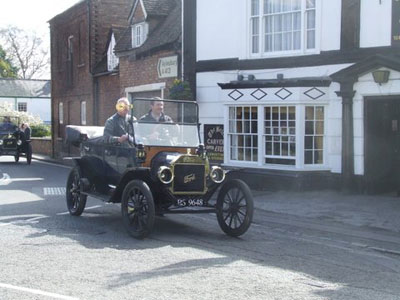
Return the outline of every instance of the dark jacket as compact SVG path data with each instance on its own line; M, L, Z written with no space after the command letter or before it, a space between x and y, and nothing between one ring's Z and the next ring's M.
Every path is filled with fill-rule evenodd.
M117 113L116 113L108 119L107 120L105 124L104 131L104 141L108 143L114 143L118 142L118 138L128 133L132 135L133 129L132 131L132 126L128 121L130 118L130 116L122 117Z
M158 121L154 118L153 117L150 110L148 113L140 118L140 121L149 122L154 122L169 123L173 123L173 122L172 118L167 115L166 115L163 113L161 113L160 119Z

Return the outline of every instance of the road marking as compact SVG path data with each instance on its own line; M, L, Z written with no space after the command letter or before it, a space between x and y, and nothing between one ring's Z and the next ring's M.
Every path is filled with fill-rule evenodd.
M72 297L43 291L40 290L27 288L15 286L8 284L0 283L0 287L6 288L7 289L11 289L19 291L21 291L33 294L51 297L56 299L75 300L79 300L79 298Z
M88 210L99 208L104 206L100 205L97 205L95 206L85 208L85 211ZM55 214L57 215L67 215L70 213L68 212L64 212L60 213Z
M0 185L8 185L10 183L10 179L11 179L9 175L7 173L3 173L3 175L1 179L0 180Z
M8 226L11 225L26 224L33 223L33 222L41 219L48 218L48 216L36 216L38 217L34 217L24 220L19 220L11 222L5 223L0 222L0 227Z
M45 196L48 195L65 195L66 193L66 188L64 187L44 187L43 189L43 193Z

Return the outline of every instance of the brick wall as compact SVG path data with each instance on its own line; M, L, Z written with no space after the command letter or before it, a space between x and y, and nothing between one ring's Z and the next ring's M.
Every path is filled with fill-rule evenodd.
M40 154L48 156L52 156L52 140L49 138L31 138L31 141L33 154Z
M120 83L119 85L120 78L118 74L113 74L115 75L110 75L104 76L97 78L98 82L99 90L98 116L99 115L98 125L103 126L108 118L116 112L115 106L116 100L123 96L120 89Z
M125 93L125 88L136 86L157 83L166 83L166 92L163 97L168 98L167 89L172 85L174 78L158 78L157 67L158 62L159 58L177 55L177 51L165 50L156 53L151 56L147 56L140 59L134 60L128 56L124 56L120 58L120 77L121 93Z

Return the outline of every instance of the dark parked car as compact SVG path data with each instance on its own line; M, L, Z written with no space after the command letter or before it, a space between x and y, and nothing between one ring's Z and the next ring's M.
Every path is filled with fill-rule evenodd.
M103 127L75 126L66 126L66 141L80 148L80 157L68 158L74 161L75 166L71 171L67 181L66 192L67 207L71 215L80 216L85 208L87 196L99 198L106 202L121 203L121 210L124 226L134 238L143 238L152 231L156 215L187 213L216 213L218 222L222 230L230 236L239 236L245 233L251 224L253 215L253 198L249 188L242 180L231 178L232 173L224 170L220 166L210 164L200 140L198 117L198 107L196 102L163 100L164 114L169 116L165 122L157 122L142 117L149 113L150 99L133 99L131 106L131 116L127 130L131 135L127 142L120 144L112 144L103 139ZM216 199L211 197L218 191Z
M0 156L5 155L14 156L16 162L18 162L21 156L25 156L28 164L32 163L31 162L32 156L32 147L30 141L30 136L25 136L24 132L19 129L19 118L11 116L0 116Z

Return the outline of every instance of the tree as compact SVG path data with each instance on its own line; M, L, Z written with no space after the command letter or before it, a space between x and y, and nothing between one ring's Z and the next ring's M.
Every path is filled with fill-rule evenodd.
M49 67L49 52L48 47L45 46L42 39L34 32L28 32L13 26L8 26L9 27L0 30L0 40L4 46L6 53L7 53L12 64L18 68L18 77L25 79L39 78L42 74L48 73Z
M8 59L7 55L3 48L2 48L0 44L0 78L16 78L17 76L18 69L14 66L13 66L12 62Z

